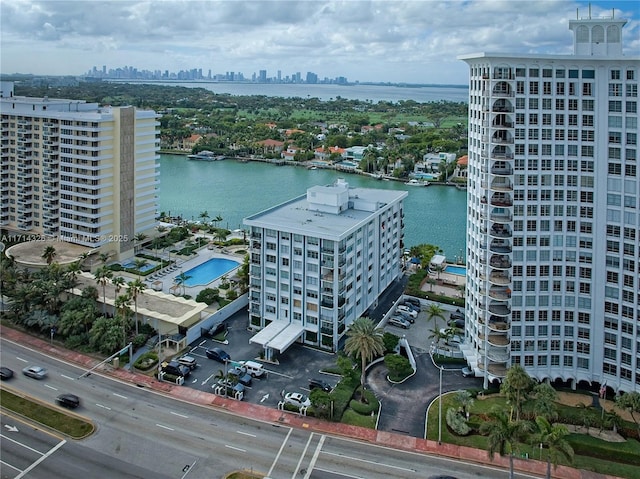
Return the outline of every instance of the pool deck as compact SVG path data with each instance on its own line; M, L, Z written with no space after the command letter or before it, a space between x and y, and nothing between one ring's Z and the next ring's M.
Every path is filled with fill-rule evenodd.
M157 272L145 278L144 282L149 288L169 294L183 295L183 286L177 287L174 278L182 273L202 264L211 259L215 258L232 260L237 262L241 265L244 259L244 254L235 254L234 250L243 250L247 251L248 246L237 246L226 248L215 247L212 249L206 246L194 252L196 253L187 259L186 257L171 255L172 266L168 267L163 270L165 274L161 276ZM219 287L221 281L219 278L206 285L184 286L184 293L195 298L200 291L206 288L212 288ZM153 255L157 253L152 250L144 249L142 252ZM164 259L169 259L168 253L157 254ZM226 274L229 279L235 274L235 269Z
M443 271L438 275L436 272L428 274L430 278L434 279L440 283L432 285L427 282L425 282L421 289L426 292L432 291L441 295L456 298L464 297L464 294L458 288L458 287L466 284L466 277L460 275L449 273Z

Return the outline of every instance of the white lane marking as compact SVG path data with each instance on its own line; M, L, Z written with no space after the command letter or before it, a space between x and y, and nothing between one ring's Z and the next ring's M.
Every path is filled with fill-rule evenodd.
M123 399L128 399L128 397L117 393L113 393L113 395L119 397Z
M46 387L53 390L58 391L58 389L54 387L47 384L45 384L45 388Z
M46 454L25 444L19 441L15 440L8 436L4 435L0 435L0 438L1 436L3 440L6 440L18 445L21 447L26 449L39 455L41 455Z
M26 363L29 361L20 357L16 357L16 359L22 362Z
M322 435L314 453L312 459L307 468L307 472L304 477L304 479L309 479L311 474L313 471L319 455L326 437L325 435Z
M0 464L4 466L9 467L12 469L17 470L15 471L21 472L21 469L18 468L4 461L1 461L0 459Z
M68 376L63 374L60 375L65 378L73 381L74 380L76 379L73 377Z
M43 455L20 474L14 479L21 479L33 469L37 466L43 461L51 455L67 442L64 439L45 454Z
M292 479L295 479L296 473L296 472L300 470L300 467L303 460L306 454L308 448L311 442L314 435L314 433L311 433L305 446L300 456L300 458L294 470L293 474Z
M362 462L390 468L399 470L403 471L416 472L415 469L406 468L392 465L376 461L372 461L355 457L348 456L343 454L339 454L328 452L323 452L324 454L348 459L350 460Z
M107 410L111 410L111 408L107 406L101 405L103 404L96 403L96 407L97 406L101 408L103 408Z
M327 469L321 468L317 468L314 470L318 471L325 472L336 475L353 479L365 479L364 477L347 474L341 471L334 471Z
M281 454L293 430L294 429L290 428L288 433L281 445L281 446L272 464L270 469L267 474L267 477L271 477L271 474Z
M225 443L225 447L231 449L241 452L248 452L244 449L243 449L229 445L226 445Z
M185 473L181 477L181 479L184 479L187 475L193 468L195 465L197 461L197 458L191 465L183 469L184 470L186 469Z
M170 410L170 414L183 418L185 418L185 419L189 417L189 416L181 414L171 411Z
M253 438L258 437L254 434L253 434L241 431L236 431L236 433L243 435L249 436L251 437L255 437Z
M174 431L174 429L167 426L162 425L160 424L156 424L156 426L167 430Z

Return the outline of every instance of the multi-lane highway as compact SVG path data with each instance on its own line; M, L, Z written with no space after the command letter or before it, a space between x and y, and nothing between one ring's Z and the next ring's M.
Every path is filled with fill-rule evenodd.
M3 339L1 343L1 364L15 370L16 376L5 384L46 402L53 403L57 394L71 392L82 398L82 405L76 412L91 419L97 426L96 432L88 438L78 441L56 436L10 417L2 415L1 447L2 478L85 478L89 477L114 478L181 478L208 479L218 477L235 469L251 469L267 474L273 479L312 478L422 479L437 474L448 474L462 479L507 477L509 473L489 467L469 464L438 457L385 448L370 444L230 414L224 411L191 404L97 374L78 379L83 371L75 366L44 355ZM39 381L25 377L20 372L24 366L36 363L49 369L48 378Z

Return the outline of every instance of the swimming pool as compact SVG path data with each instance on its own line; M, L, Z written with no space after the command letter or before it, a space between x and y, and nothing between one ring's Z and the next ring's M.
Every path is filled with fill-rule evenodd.
M456 275L462 276L466 276L466 267L457 266L451 265L447 265L444 270L444 272Z
M158 263L151 262L147 260L144 260L147 264L140 268L139 269L140 272L146 272L156 267ZM123 268L132 269L137 269L134 261L129 261L120 264Z
M205 262L184 272L185 275L191 277L183 284L188 287L206 285L209 283L238 267L240 263L233 260L221 258L212 258Z
M411 176L417 179L429 180L431 181L439 179L439 175L430 174L426 173L415 173L411 175Z

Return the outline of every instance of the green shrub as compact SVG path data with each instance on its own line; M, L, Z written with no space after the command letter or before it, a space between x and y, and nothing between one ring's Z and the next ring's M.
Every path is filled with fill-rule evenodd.
M409 360L405 357L398 354L387 354L384 358L384 362L389 371L389 379L393 381L400 381L405 379L414 372Z
M373 413L377 413L379 409L379 401L371 391L365 389L365 397L367 401L366 403L360 402L362 401L356 399L352 399L349 404L349 407L359 414L364 415L370 415Z
M385 353L391 353L395 352L395 349L399 342L399 336L389 332L384 332L383 337L383 341L385 348Z
M219 290L216 288L206 288L201 290L196 297L196 301L206 303L208 306L218 301L219 294Z
M69 336L64 342L65 348L73 350L83 350L87 348L85 348L89 343L89 339L88 334L82 334Z
M464 436L468 435L471 431L471 429L467 423L466 418L460 413L453 408L448 408L446 412L446 422L449 428L456 434L460 436Z
M567 440L573 448L576 455L580 455L607 460L611 460L615 457L615 462L623 463L640 466L640 444L634 440L628 440L624 443L612 443L592 437L581 434L570 434L567 438Z
M134 367L141 370L148 370L155 366L158 362L158 357L157 353L153 351L150 351L143 354L138 358L134 364Z
M132 341L132 344L135 350L141 347L146 343L147 339L147 335L145 334L140 333L135 336Z
M334 418L341 418L348 406L350 401L353 396L354 392L359 385L358 379L348 378L343 377L343 378L336 386L330 394L334 404Z
M377 416L363 415L357 413L351 409L347 409L343 414L341 418L342 423L361 427L365 427L371 429L375 429Z

